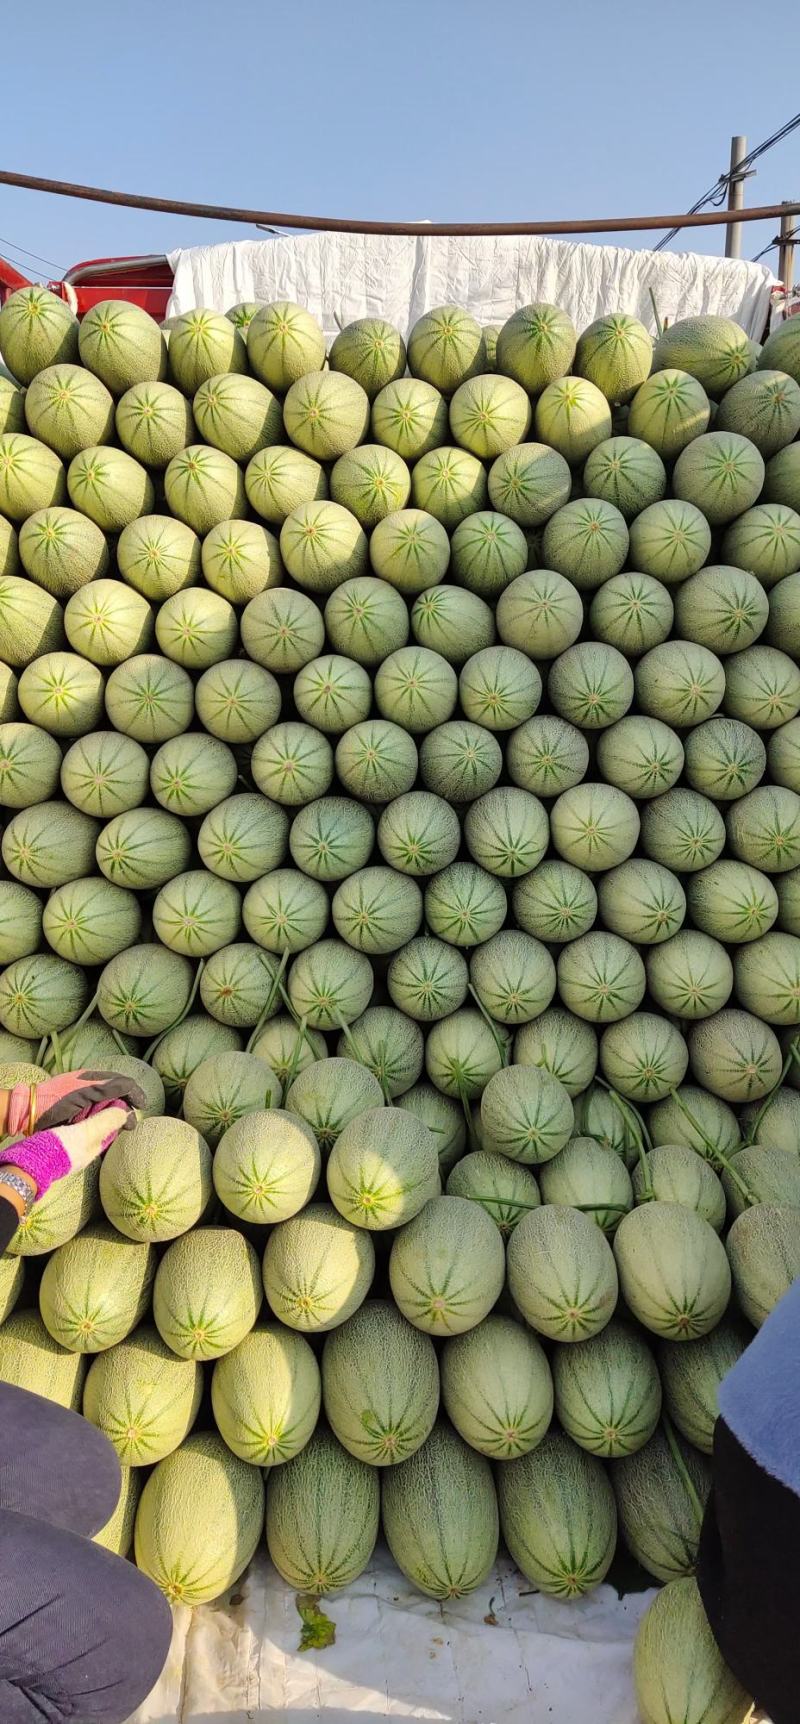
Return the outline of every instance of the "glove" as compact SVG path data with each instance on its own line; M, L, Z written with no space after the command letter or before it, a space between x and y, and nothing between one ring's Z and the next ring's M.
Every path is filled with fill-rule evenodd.
M133 1108L144 1109L147 1100L140 1087L131 1078L115 1072L81 1069L70 1073L56 1075L35 1085L19 1084L10 1090L5 1128L6 1134L20 1134L82 1119L99 1103L120 1099L127 1100Z
M126 1102L111 1101L98 1104L84 1121L40 1131L0 1150L0 1164L11 1165L28 1175L37 1187L37 1195L40 1199L54 1182L84 1169L110 1146L121 1130L135 1126L136 1116Z

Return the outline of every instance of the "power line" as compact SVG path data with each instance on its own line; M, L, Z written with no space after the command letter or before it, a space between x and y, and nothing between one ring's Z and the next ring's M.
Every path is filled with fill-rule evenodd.
M62 276L65 272L62 266L51 259L45 258L23 247L0 236L0 245L8 247L12 250L45 265L50 269L57 271Z
M800 125L800 112L768 138L748 152L736 166L736 178L770 149L780 142ZM733 175L731 170L720 175L714 183L691 207L687 214L694 215L710 204L718 208L723 202ZM653 249L660 252L681 230L680 226L674 226L667 232Z

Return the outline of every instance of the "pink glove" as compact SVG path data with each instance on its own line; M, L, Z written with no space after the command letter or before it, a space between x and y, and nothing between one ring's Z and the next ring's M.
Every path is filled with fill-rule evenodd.
M54 1182L84 1169L110 1146L121 1130L136 1123L136 1116L126 1102L111 1101L98 1104L89 1117L78 1123L40 1131L31 1136L6 1146L0 1153L0 1164L11 1165L29 1176L37 1188L37 1194L40 1199Z
M98 1104L112 1100L126 1099L135 1107L142 1108L145 1104L144 1094L134 1080L113 1071L82 1069L68 1073L55 1075L34 1085L18 1084L9 1093L5 1132L9 1134L24 1133L82 1119Z

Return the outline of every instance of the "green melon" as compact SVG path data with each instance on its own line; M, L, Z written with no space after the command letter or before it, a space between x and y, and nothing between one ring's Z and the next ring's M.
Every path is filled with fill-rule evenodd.
M130 301L109 299L95 303L82 319L78 338L81 363L104 382L113 395L121 395L135 384L158 380L166 371L166 346L159 325L145 310Z
M97 580L71 597L65 609L64 620L67 637L74 651L95 665L105 668L117 666L128 660L133 654L149 648L153 633L153 613L147 601L124 584L113 580Z
M485 341L480 327L467 311L455 305L445 305L426 312L412 327L408 341L408 366L413 376L422 379L448 396L460 385L483 370L485 355Z
M331 494L337 503L348 508L364 529L370 529L392 512L403 509L408 501L411 488L411 474L404 460L395 452L379 444L366 444L340 457L334 464L330 477Z
M269 1554L282 1579L294 1590L317 1597L321 1594L336 1593L359 1577L372 1557L379 1530L380 1492L377 1471L347 1452L327 1430L320 1428L297 1456L271 1474L268 1487L266 1529Z
M291 1329L308 1332L328 1331L345 1322L361 1306L369 1291L375 1268L374 1246L368 1231L352 1226L328 1203L311 1203L300 1213L276 1226L268 1237L263 1266L264 1285L268 1302L275 1316Z
M755 445L766 460L791 443L800 429L800 385L785 372L760 368L727 391L715 419L715 429L743 434Z
M620 719L600 734L597 746L597 766L606 783L636 799L646 801L661 795L672 787L680 776L684 763L684 746L675 731L658 719L638 715Z
M228 1227L196 1227L173 1241L159 1262L153 1290L153 1316L162 1339L180 1358L206 1360L232 1350L253 1328L263 1299L256 1254L241 1234Z
M33 890L14 881L0 881L0 964L4 965L37 952L41 939L42 911L41 900Z
M242 907L245 926L252 939L269 951L277 953L298 951L312 944L324 934L329 914L328 899L323 886L294 869L277 869L253 883L246 895Z
M99 829L99 823L62 802L45 801L15 814L6 826L2 841L2 857L8 871L23 884L40 887L59 886L89 873L93 865L94 848Z
M336 1055L347 1056L367 1067L378 1080L386 1099L401 1096L420 1078L423 1065L423 1037L418 1025L406 1014L391 1007L373 1006L365 1010L347 1029L346 1024L336 1046Z
M513 1300L531 1327L552 1339L572 1342L583 1340L601 1330L613 1315L618 1296L617 1275L611 1250L594 1220L571 1206L549 1203L527 1214L515 1229L508 1244L508 1282Z
M454 1165L447 1181L447 1195L462 1197L481 1205L495 1222L502 1236L506 1239L529 1209L538 1207L540 1199L537 1181L529 1170L501 1155L480 1149L464 1156Z
M793 1156L797 1154L800 1141L800 1097L793 1089L784 1086L772 1091L766 1106L762 1103L751 1103L741 1110L741 1125L747 1140L754 1139L763 1147L780 1150Z
M629 1016L640 1004L645 991L645 970L641 957L631 944L617 935L603 931L592 931L565 945L558 958L558 987L562 1002L570 1010L591 1022L613 1022Z
M422 893L414 880L396 874L394 870L377 866L358 870L340 884L334 895L331 906L332 917L337 933L350 945L371 955L380 955L395 951L417 934L422 918Z
M96 728L103 714L104 679L99 669L77 654L66 652L48 652L26 667L19 680L19 701L23 711L32 723L37 723L54 735L70 737L83 734Z
M277 721L281 711L280 689L269 671L246 660L229 659L212 666L203 673L195 687L196 711L204 729L228 743L252 743Z
M751 571L768 589L800 569L800 514L778 503L767 502L749 509L729 526L723 539L722 552L733 564Z
M319 1149L311 1129L298 1115L276 1108L248 1112L227 1128L220 1140L214 1159L214 1188L226 1211L244 1221L262 1224L281 1222L298 1213L310 1200L318 1184L321 1162Z
M344 373L358 382L372 401L387 386L404 375L406 364L406 347L400 333L393 325L378 317L368 317L354 321L341 328L331 347L329 361L331 370Z
M566 862L551 860L542 863L514 886L512 900L514 914L521 928L538 939L558 943L575 940L591 928L597 913L597 894L594 885L582 870Z
M198 1414L202 1392L202 1373L199 1363L177 1359L153 1328L141 1327L135 1334L95 1358L87 1375L83 1400L83 1415L111 1441L124 1467L149 1466L165 1458L187 1439Z
M767 753L763 741L751 726L729 718L718 716L692 729L684 740L686 779L694 790L704 793L717 801L734 801L756 787L765 772ZM780 781L778 774L773 770L772 776Z
M504 643L538 659L557 657L573 644L583 624L583 609L579 594L569 581L554 570L538 569L520 574L499 592L496 613L498 631Z
M39 954L21 958L6 968L0 977L0 1024L9 1033L32 1039L62 1030L72 1023L86 1005L88 994L88 980L75 964L49 954Z
M616 1234L614 1249L622 1293L632 1313L648 1330L672 1339L686 1341L708 1333L723 1316L730 1298L731 1278L724 1250L712 1226L699 1213L679 1203L657 1201L646 1204L624 1217Z
M496 1557L499 1534L498 1508L488 1460L475 1454L448 1425L438 1423L425 1444L401 1467L388 1472L383 1478L382 1503L384 1529L393 1559L412 1585L429 1597L444 1600L463 1597L484 1583Z
M171 459L195 439L195 425L190 403L177 389L165 382L148 380L136 383L125 391L117 404L115 419L117 435L125 450L148 468L163 470Z
M634 437L616 436L597 444L588 457L583 474L583 483L586 495L612 503L629 520L663 497L667 487L666 471L660 456L646 443Z
M718 939L735 944L760 940L776 920L778 913L778 895L772 882L766 875L742 862L720 860L692 876L687 885L687 897L692 920L697 928Z
M289 842L292 858L302 872L321 881L337 881L345 879L363 869L371 854L374 843L374 824L370 812L349 797L319 797L295 814L289 833Z
M507 909L506 891L500 881L472 862L454 862L434 877L425 890L425 918L431 932L451 944L468 947L480 944L498 932L505 920Z
M381 813L377 831L378 846L385 861L400 873L421 876L437 873L454 861L460 845L460 828L457 815L445 799L426 791L417 791L395 798Z
M98 1192L99 1168L93 1164L85 1170L56 1181L21 1220L6 1249L11 1258L47 1255L79 1234L88 1223L97 1220L101 1213Z
M575 354L577 339L575 330L568 316L560 307L543 302L539 302L519 308L503 325L497 334L496 357L497 370L516 380L530 394L537 395L549 384L562 377L569 371Z
M611 403L628 403L649 374L653 355L653 342L646 329L637 319L624 313L615 313L600 318L588 326L578 340L574 364L576 373L592 382Z
M103 1159L100 1178L100 1196L106 1216L118 1232L136 1240L161 1242L175 1238L199 1222L211 1198L211 1155L207 1144L194 1127L179 1120L152 1117L141 1121L134 1131L121 1134Z
M137 1083L144 1093L146 1101L140 1111L143 1117L163 1116L166 1110L164 1085L159 1073L143 1059L127 1054L120 1054L115 1052L113 1056L113 1070L130 1077ZM71 1055L74 1043L70 1047Z
M67 485L72 505L91 520L104 532L119 533L139 517L148 515L153 510L155 498L153 484L145 468L124 451L108 446L89 446L76 455L70 463L67 475Z
M755 645L733 655L726 663L725 711L733 718L764 730L774 729L794 718L800 709L800 671L791 657L774 646Z
M258 1325L231 1351L215 1362L211 1390L213 1411L217 1426L229 1450L254 1467L274 1468L293 1458L312 1437L318 1418L321 1400L320 1372L308 1342L278 1325Z
M318 370L306 373L291 385L285 399L283 413L285 429L291 441L305 453L318 459L334 460L354 449L365 437L370 421L369 399L361 385L342 372Z
M0 1332L0 1381L53 1401L76 1413L80 1412L86 1363L83 1354L66 1349L52 1338L38 1314L30 1311L14 1311L4 1319ZM15 1264L15 1268L22 1269L22 1264Z
M259 946L245 942L236 942L221 948L209 958L204 967L200 982L200 998L205 1008L216 1021L237 1028L251 1028L277 1014L280 999L279 992L278 967Z
M659 1376L653 1356L642 1337L625 1323L613 1318L600 1335L571 1346L559 1345L553 1351L552 1364L556 1414L563 1430L580 1448L604 1458L616 1460L642 1448L652 1436L659 1421L662 1397Z
M105 965L98 982L97 1006L105 1021L114 1029L137 1036L150 1037L168 1028L181 1013L189 1001L193 969L186 958L155 944L141 944L114 957Z
M258 306L246 329L248 359L254 374L271 388L283 392L299 378L322 365L325 357L325 340L322 330L314 317L305 309L290 301L278 301Z
M658 579L668 586L677 585L706 564L711 545L711 530L704 514L692 503L676 498L652 504L634 519L630 528L630 559L636 568Z
M618 1093L640 1105L661 1100L683 1081L688 1067L688 1051L683 1037L678 1029L660 1016L649 1012L638 1012L604 1030L600 1046L600 1061L605 1078Z
M547 848L549 835L549 824L546 812L539 800L527 791L517 788L502 787L491 791L469 805L464 824L464 834L472 859L491 874L513 878L529 873L541 860Z
M687 638L717 653L736 653L750 646L764 630L769 612L769 605L761 582L744 570L725 565L716 565L702 569L679 587L675 600L675 621L677 630Z
M641 819L642 846L649 858L679 872L692 872L708 865L717 859L725 843L725 824L719 810L709 798L695 791L678 786L643 804Z
M478 457L461 448L444 446L421 457L412 470L412 503L417 510L426 512L433 516L446 531L451 532L468 516L485 508L487 499L487 481L485 469Z
M113 435L115 426L113 397L101 381L79 365L58 364L40 371L27 390L25 397L25 415L30 433L68 462L84 448L108 443Z
M772 330L759 354L757 362L759 371L775 367L786 373L796 382L800 382L800 341L797 330L789 319L785 319Z
M387 655L404 646L408 638L409 626L406 606L400 593L382 579L371 576L358 576L344 582L328 598L325 607L325 625L330 642L336 650L357 663L370 668L380 664Z
M473 653L493 643L495 636L494 616L490 607L477 595L455 586L432 586L419 594L412 607L411 624L414 637L420 645L437 651L455 666L461 665Z
M282 808L255 793L242 793L226 798L206 814L198 834L198 849L201 860L209 870L223 878L240 882L249 882L279 866L285 858L289 826L288 817Z
M40 1286L39 1300L42 1319L51 1337L74 1353L100 1353L124 1339L143 1317L149 1306L155 1268L154 1246L125 1239L107 1224L92 1223L73 1239L64 1244L47 1260Z
M506 762L509 775L515 784L531 792L552 796L578 783L584 778L589 762L589 749L585 738L576 727L557 717L537 715L518 728L507 741Z
M564 456L546 442L533 442L517 445L500 454L492 464L488 479L488 493L493 507L525 529L541 526L566 503L570 495L571 483L570 468Z
M588 1137L574 1137L540 1173L540 1184L543 1203L565 1206L585 1213L609 1237L613 1235L623 1214L633 1207L633 1197L630 1178L621 1159L613 1148L600 1144Z
M800 916L798 904L798 885L800 881L797 870L792 870L788 874L778 877L775 882L779 903L778 925L787 932L796 933L800 932Z
M504 645L488 647L468 658L461 672L458 685L461 708L466 720L481 724L493 731L514 729L534 714L541 697L542 686L539 672L526 654Z
M572 1098L579 1096L593 1080L597 1063L597 1037L592 1027L556 1005L545 1011L530 1024L523 1025L517 1032L514 1045L514 1063L523 1066L537 1066L550 1073L559 1081Z
M0 373L0 434L22 432L26 430L25 405L25 390L14 381L10 373L3 367Z
M725 525L755 504L762 488L765 474L763 458L754 444L737 433L715 430L695 439L679 456L674 469L672 483L676 498L699 507L711 526Z
M276 445L261 450L249 461L245 474L245 487L248 500L255 513L274 526L280 526L292 510L303 503L328 498L328 481L326 471L319 463L297 449Z
M635 683L637 701L645 713L668 724L691 726L709 718L721 703L726 690L726 672L718 657L706 647L691 640L671 640L653 648L636 664Z
M709 1462L670 1430L659 1429L645 1447L619 1461L613 1470L612 1477L622 1535L632 1555L656 1579L665 1583L695 1572L703 1513L712 1482Z
M507 449L524 441L531 423L531 405L525 390L516 382L504 376L482 374L462 382L452 396L449 413L450 429L456 443L482 459L492 459Z
M3 516L0 520L0 579L5 583L7 577L19 574L20 568L20 561L17 534L10 521Z
M759 1143L741 1149L722 1173L721 1178L727 1200L729 1216L734 1219L752 1204L764 1204L789 1208L800 1208L800 1163L794 1155L788 1156L782 1148L771 1148Z
M642 1158L633 1170L633 1185L637 1203L654 1200L680 1205L697 1213L719 1233L724 1225L726 1217L726 1198L721 1183L709 1162L685 1143L669 1144L662 1143Z
M771 1204L757 1204L737 1217L728 1235L727 1248L737 1299L744 1314L754 1327L760 1327L800 1274L800 1232L796 1207Z
M156 654L140 654L113 670L106 686L106 712L115 729L141 742L162 743L184 732L190 724L193 710L193 689L189 676L183 668Z
M457 580L468 589L489 600L495 598L513 581L523 573L527 562L527 544L522 530L509 518L497 512L483 510L470 516L456 527L452 541L452 571Z
M257 1470L233 1455L219 1436L205 1433L192 1435L152 1473L142 1493L135 1524L135 1554L137 1566L151 1578L171 1603L194 1605L211 1602L230 1590L254 1555L262 1535L265 1489ZM215 1527L213 1555L209 1554L206 1533L208 1521ZM197 1504L203 1502L204 1514L198 1515Z
M241 617L242 644L249 656L259 664L274 672L296 671L316 657L322 649L325 637L323 617L315 603L306 595L287 588L274 588L258 595L248 603Z
M131 1468L122 1466L121 1471L121 1491L116 1508L104 1525L93 1537L93 1542L112 1552L117 1557L126 1557L130 1554L134 1538L135 1520L142 1489L141 1475Z
M21 1294L25 1277L25 1270L22 1262L7 1256L0 1271L0 1327L13 1312ZM5 1380L2 1371L2 1348L0 1348L0 1379Z
M453 1098L445 1096L428 1082L419 1082L403 1093L403 1108L412 1113L428 1127L435 1139L439 1161L440 1173L443 1179L462 1157L466 1144L466 1125L462 1106Z
M639 831L639 817L635 805L623 791L612 786L583 783L561 793L551 808L550 825L552 843L565 861L588 872L598 872L624 862L636 845Z
M227 600L216 593L198 588L172 595L161 605L156 620L156 634L159 647L166 657L191 670L200 670L229 657L238 644L238 627L235 612Z
M9 575L0 577L0 621L3 631L3 649L7 659L17 667L29 666L42 652L49 657L51 650L60 647L63 641L63 614L60 604L31 581ZM17 684L14 678L14 699L8 703L14 708L5 715L10 718L17 716Z
M735 856L770 874L784 872L797 865L800 858L800 797L790 789L778 786L764 787L753 790L731 805L726 821L729 844Z
M748 1011L726 1010L719 1012L707 1021L694 1026L689 1035L690 1056L693 1076L714 1094L730 1102L743 1102L764 1097L779 1081L782 1063L779 1044L773 1031Z
M674 1580L659 1592L641 1620L634 1648L634 1676L637 1704L644 1724L674 1724L675 1719L687 1724L745 1724L751 1714L752 1702L724 1662L710 1629L696 1581L689 1577Z
M321 940L295 957L289 974L288 994L293 1010L314 1029L332 1029L343 1024L352 1024L366 1009L373 991L374 981L372 966L364 954L353 950L340 940Z
M593 1139L604 1147L611 1148L622 1158L629 1170L635 1165L641 1153L642 1141L641 1126L630 1107L612 1091L598 1083L591 1083L585 1091L577 1094L574 1103L575 1127L578 1132Z
M236 520L221 523L212 529L202 544L202 567L207 586L233 604L247 603L259 593L279 584L283 571L277 539L263 527L251 521Z
M205 308L197 308L178 317L170 333L169 354L170 374L185 395L193 397L206 381L223 373L243 373L247 371L248 349L240 331L228 318Z
M504 1278L504 1256L502 1239L496 1225L480 1205L456 1196L434 1197L396 1237L390 1256L390 1278L393 1297L403 1315L415 1326L433 1335L457 1334L473 1327L487 1315L499 1296Z
M61 750L55 739L35 725L11 722L0 724L0 805L9 808L27 808L52 796L58 785L61 762Z
M618 721L630 707L634 691L634 677L626 658L612 646L586 640L571 646L554 660L549 671L547 687L549 700L560 716L585 730L601 729Z
M150 778L152 792L157 801L168 811L187 817L206 813L230 796L237 781L236 760L230 748L224 743L201 732L188 732L161 743L152 760Z
M290 721L274 725L258 739L251 758L251 771L256 784L263 793L279 803L295 807L303 805L326 793L333 776L333 751L330 744L320 731L310 726Z
M414 734L423 733L450 718L456 704L459 685L453 668L441 655L423 647L407 646L385 656L375 677L375 699L382 716L395 721ZM366 717L370 705L371 686L364 672L366 709L356 716Z
M295 1077L286 1096L287 1106L310 1126L323 1154L331 1151L345 1125L368 1110L374 1109L382 1105L383 1095L379 1081L360 1064L350 1059L333 1058L313 1064Z
M414 1115L406 1115L401 1108L378 1108L360 1113L344 1126L330 1154L327 1170L328 1189L334 1205L347 1220L360 1227L376 1230L400 1227L417 1215L427 1201L439 1194L438 1159L434 1137Z
M416 778L418 760L416 747L412 738L396 724L383 719L363 721L352 726L340 737L335 750L336 772L345 790L368 803L386 803L410 790ZM438 727L426 737L425 742L438 735L443 727Z
M299 586L312 592L329 593L345 581L364 573L367 562L367 538L356 516L337 502L302 502L286 517L280 532L280 551L287 570Z
M444 442L448 433L449 421L447 404L439 390L421 379L409 377L391 381L382 388L373 401L371 417L371 430L376 442L389 448L407 461L416 460Z
M419 757L421 781L429 791L453 803L472 802L493 788L502 770L502 753L497 738L485 727L465 719L455 719L436 727L424 737Z
M709 1018L726 1004L733 988L733 968L730 958L718 940L693 929L683 929L647 953L647 983L654 1002L664 1011L689 1020Z
M505 930L477 948L472 955L470 967L472 990L483 1008L497 1022L513 1026L535 1020L550 1003L555 992L556 980L555 964L545 946L524 931Z
M547 1071L535 1065L513 1065L499 1071L489 1079L481 1098L481 1121L483 1141L486 1149L526 1164L541 1164L558 1155L570 1137L573 1127L573 1112L571 1100L564 1086Z
M731 319L710 313L678 320L663 331L656 342L653 357L653 370L657 372L673 367L688 373L698 381L712 398L717 399L752 368L748 339L743 329Z
M152 1061L164 1085L168 1107L179 1113L188 1081L201 1062L214 1056L239 1050L242 1039L233 1028L219 1024L204 1013L189 1013L159 1038L152 1052Z
M241 898L234 884L200 869L179 874L161 888L152 907L153 929L159 940L171 951L182 953L189 957L204 957L235 940L240 926Z
M445 529L433 515L420 508L396 510L379 522L372 535L370 546L370 558L375 572L403 594L417 594L439 582L446 572L450 555L450 548Z
M407 1322L389 1302L371 1299L325 1340L322 1358L322 1381L325 1411L335 1437L352 1456L374 1467L392 1467L407 1460L426 1441L434 1424L439 1400L439 1370L432 1341Z
M281 1085L275 1073L264 1060L253 1054L233 1050L204 1057L194 1066L183 1088L182 1109L185 1119L214 1148L228 1129L244 1116L280 1105L282 1098Z
M114 883L140 890L148 890L161 885L184 868L190 857L191 836L178 817L158 809L149 808L141 811L135 809L121 813L103 828L97 840L97 863L102 873Z
M425 1052L427 1076L442 1093L463 1101L479 1097L490 1079L503 1066L510 1039L509 1031L488 1023L482 1012L463 1007L435 1024L428 1035Z
M611 435L612 427L611 414L606 398L594 384L579 376L566 376L549 384L537 400L534 421L536 437L557 451L572 466L582 464L596 447Z
M200 435L204 442L222 451L238 462L248 462L260 449L281 442L283 419L281 404L272 393L253 377L226 371L204 379L194 396L192 410Z
M552 1429L534 1451L498 1469L497 1482L501 1527L504 1541L515 1564L538 1591L567 1601L582 1596L601 1584L612 1562L616 1544L617 1522L613 1491L601 1462L586 1453L561 1432Z
M711 1333L689 1344L665 1340L659 1346L658 1361L666 1408L670 1417L687 1441L705 1454L712 1455L714 1428L718 1414L718 1388L748 1345L749 1336L742 1322L725 1318Z
M544 531L542 555L546 564L567 577L581 591L593 591L620 571L628 553L629 535L624 518L615 505L596 499L580 499L566 504L550 517Z
M231 457L219 450L197 443L188 445L169 461L164 476L164 487L167 503L173 515L202 537L219 523L245 516L247 505L243 476L239 468Z
M800 446L795 442L771 457L767 464L765 482L762 495L765 502L779 503L800 512Z
M595 594L590 607L589 620L594 638L618 649L627 656L637 655L661 643L670 633L673 620L673 604L667 588L652 576L634 571L625 571L609 579Z
M77 318L65 300L38 284L24 287L11 294L5 303L0 318L0 350L12 374L23 384L29 384L42 369L56 363L77 361L79 326Z
M141 908L133 893L112 884L106 879L94 877L75 881L56 888L51 894L44 908L43 925L44 936L57 955L82 965L105 963L117 953L136 943L141 933Z
M800 1022L800 941L790 933L768 932L735 953L734 966L736 996L741 1005L770 1024L795 1024Z
M312 660L297 673L293 689L295 708L300 717L328 734L340 734L354 724L367 718L372 704L372 683L366 670L354 661L334 654Z
M152 514L135 521L125 528L118 541L117 558L119 569L125 581L145 597L155 602L160 602L183 588L197 584L200 578L200 543L196 533L187 525L168 516Z
M769 611L764 637L771 645L781 647L796 657L800 643L800 574L794 574L781 579L779 583L770 590L768 599Z

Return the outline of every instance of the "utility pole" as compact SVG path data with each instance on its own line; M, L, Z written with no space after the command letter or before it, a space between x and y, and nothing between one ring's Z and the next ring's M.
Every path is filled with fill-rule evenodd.
M747 139L743 136L734 136L731 141L730 168L727 207L730 212L742 209L744 202L744 174L737 172L747 152ZM726 229L725 256L731 258L741 258L741 223L731 222Z
M778 274L783 284L787 303L790 301L794 284L794 240L798 231L795 226L795 217L788 213L782 213L780 221L779 263Z

